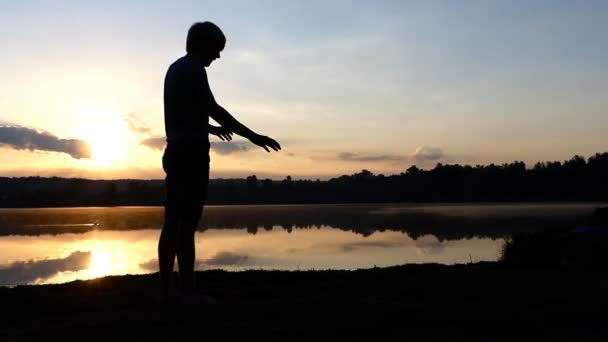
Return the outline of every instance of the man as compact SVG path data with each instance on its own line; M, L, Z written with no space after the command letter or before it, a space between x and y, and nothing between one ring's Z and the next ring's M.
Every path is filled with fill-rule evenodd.
M268 151L281 149L279 143L271 138L255 133L236 120L233 116L216 102L210 89L205 68L220 57L220 53L225 47L226 39L219 27L210 22L194 23L188 31L186 47L187 54L176 61L170 66L166 74L164 86L164 115L167 143L162 160L166 178L165 218L158 245L158 252L161 286L161 300L166 301L178 300L187 303L203 303L210 299L195 291L194 282L195 252L194 235L203 210L207 189L209 174L209 143L208 134L215 134L223 140L230 140L234 132ZM178 291L175 290L172 282L174 262L177 255L180 280ZM213 118L221 127L209 125L209 117Z

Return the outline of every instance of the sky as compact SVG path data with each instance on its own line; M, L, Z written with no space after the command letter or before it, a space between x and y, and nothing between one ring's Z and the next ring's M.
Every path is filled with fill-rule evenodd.
M128 178L157 179L164 177L161 162L164 132L162 93L164 76L169 65L184 54L186 33L191 23L208 20L220 26L228 39L225 50L207 70L211 88L217 101L250 129L280 141L283 151L269 153L240 137L227 144L211 136L211 178L243 177L254 174L261 178L325 179L366 169L375 173L398 174L413 165L428 169L439 163L481 164L523 161L567 160L576 154L586 156L608 151L608 115L608 1L264 1L0 1L0 156L0 176L58 176L103 179Z

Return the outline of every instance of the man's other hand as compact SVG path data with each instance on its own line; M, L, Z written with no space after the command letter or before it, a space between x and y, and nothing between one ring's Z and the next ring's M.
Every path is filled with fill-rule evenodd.
M231 141L232 139L233 132L228 129L224 127L215 127L211 130L210 128L210 133L215 135L219 137L222 141Z

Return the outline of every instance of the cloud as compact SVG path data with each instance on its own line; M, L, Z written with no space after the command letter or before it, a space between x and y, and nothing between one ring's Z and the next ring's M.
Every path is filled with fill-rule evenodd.
M37 261L21 261L15 262L6 266L0 266L0 286L33 283L40 279L43 280L52 276L61 271L78 271L88 268L90 263L91 253L86 252L77 251L62 259L49 259Z
M250 146L245 142L211 142L211 149L216 153L221 155L225 155L242 152L246 152L250 150Z
M152 136L141 141L140 144L155 150L163 150L166 144L166 138L161 136Z
M204 264L212 266L234 265L238 265L243 263L248 260L249 256L245 255L237 254L229 252L221 252L208 259L203 261Z
M140 263L139 265L142 270L146 272L155 272L159 271L159 267L158 260L157 258L154 258L147 261L148 262Z
M128 129L132 132L140 134L150 134L152 130L148 127L147 127L140 122L134 117L129 115L125 115L123 118L127 124Z
M342 244L340 248L344 252L350 252L357 249L373 247L378 248L389 248L400 247L404 245L404 243L400 241L393 242L387 241L362 241L358 242L354 242Z
M429 234L422 236L415 240L416 241L416 245L422 253L427 254L437 254L441 253L444 249L444 245L436 236Z
M250 150L250 146L245 142L210 142L210 148L216 153L222 155L227 155L235 153L246 152ZM166 144L166 140L165 137L159 136L152 136L141 141L140 144L155 150L163 150Z
M376 162L397 161L401 161L407 159L403 156L391 155L361 155L357 153L347 152L343 152L338 155L338 158L343 161L366 162Z
M414 159L420 161L436 161L443 158L445 156L443 152L440 148L427 146L422 146L417 148L413 156Z
M0 146L8 146L18 150L43 151L48 151L66 153L76 159L87 158L91 158L91 152L89 144L85 141L76 139L61 139L51 133L44 131L38 131L34 129L12 125L4 125L0 127Z
M435 235L427 234L418 238L405 240L391 241L361 241L339 244L339 249L343 252L347 253L362 249L377 248L387 249L388 248L400 248L407 247L416 248L420 253L427 254L439 254L444 250L445 246Z

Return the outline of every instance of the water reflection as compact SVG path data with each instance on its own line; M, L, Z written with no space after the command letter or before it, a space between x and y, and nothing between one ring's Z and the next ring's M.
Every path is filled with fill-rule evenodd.
M196 236L197 254L197 270L222 268L228 270L265 269L303 270L308 269L351 269L411 263L431 262L448 263L467 262L471 256L475 261L495 259L501 244L500 240L478 238L466 240L442 241L430 235L415 239L399 232L378 232L367 237L326 227L314 230L298 230L291 233L275 227L252 236L241 230L228 230L210 229ZM53 283L111 275L157 272L156 246L159 230L142 230L137 231L96 231L79 234L70 234L35 236L4 236L0 240L0 285L10 285L28 283Z
M587 221L595 204L582 205L486 206L358 205L209 207L205 213L200 232L196 235L197 253L197 269L243 270L248 269L351 269L412 263L458 263L496 259L505 237L518 230L537 230L570 226ZM113 275L157 272L156 249L162 217L162 208L70 208L66 209L36 209L0 210L0 285L55 283Z
M476 237L502 238L516 231L527 231L570 227L588 222L594 208L604 204L596 203L587 204L459 205L388 205L384 204L342 205L212 206L205 208L200 230L212 228L231 229L245 229L252 234L278 226L290 232L296 229L311 229L327 226L368 236L375 232L390 231L403 232L414 238L430 234L436 236L440 241ZM0 235L30 235L80 233L95 230L125 230L160 229L163 217L163 209L156 207L121 207L117 208L0 209Z
M72 253L65 258L40 260L18 261L0 268L0 285L8 285L19 284L36 283L53 276L58 273L63 272L77 272L88 268L91 263L91 252L81 252L77 251Z

